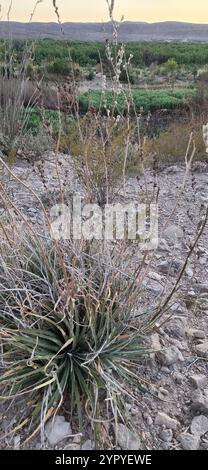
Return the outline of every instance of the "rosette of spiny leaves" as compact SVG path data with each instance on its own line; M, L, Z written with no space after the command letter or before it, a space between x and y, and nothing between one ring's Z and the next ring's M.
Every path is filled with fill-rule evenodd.
M6 276L10 270L8 266L0 271L0 333L2 349L0 386L3 390L1 399L22 398L29 395L27 415L23 422L27 424L32 423L36 430L64 405L79 419L79 426L82 427L83 419L87 417L92 421L108 413L108 419L113 419L115 408L124 417L124 404L126 397L135 397L136 390L145 388L137 373L138 362L149 353L143 342L142 332L135 326L135 320L129 307L124 308L122 297L124 287L114 273L104 271L101 263L96 262L88 254L80 260L79 256L68 256L55 243L53 248L33 246L29 243L24 256L21 250L21 261L13 257L12 262L13 286L8 287Z

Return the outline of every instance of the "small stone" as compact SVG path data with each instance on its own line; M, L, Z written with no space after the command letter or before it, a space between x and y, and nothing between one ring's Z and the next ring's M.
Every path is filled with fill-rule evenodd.
M193 409L202 413L208 414L208 389L204 389L203 392L199 389L198 389L192 393L192 409Z
M132 431L128 429L125 425L121 424L118 424L117 429L116 438L117 436L117 441L122 450L139 450L141 444L138 435Z
M131 408L131 415L133 416L137 416L138 414L138 408L133 406Z
M168 226L165 230L163 234L164 238L165 239L173 243L176 243L178 240L183 238L184 234L183 230L178 226L174 224Z
M166 326L165 327L165 332L170 333L168 334L175 336L173 337L180 338L185 337L186 332L185 327L186 329L187 322L186 318L182 317L178 317L180 318L176 318L168 322Z
M170 429L176 430L179 424L179 422L175 419L172 418L166 414L162 412L158 412L158 413L155 419L155 424L158 425L163 425Z
M158 273L154 272L149 272L148 275L149 278L159 282L161 282L162 278Z
M165 366L169 366L175 363L180 360L181 361L185 360L184 359L182 354L176 346L172 346L157 352L157 357L160 363Z
M205 339L206 336L204 331L203 330L193 329L192 328L191 333L192 337L196 339Z
M158 398L163 400L165 396L166 398L169 394L169 392L165 389L162 387L160 387L158 393Z
M160 387L159 390L164 396L168 396L169 394L168 390L163 388L164 387Z
M208 450L208 441L205 441L201 443L201 447L206 450Z
M166 442L162 442L161 445L161 450L169 450L170 443Z
M159 240L158 251L163 252L170 252L170 246L169 248L167 241L165 239L161 239Z
M201 294L208 293L208 283L205 284L204 282L204 284L200 283L201 284L197 283L192 286L194 290L197 294Z
M180 384L182 383L184 379L184 375L182 375L182 374L178 372L174 372L174 375L173 376L176 382L176 383Z
M196 345L196 353L200 356L207 358L208 358L208 341L206 341L200 344Z
M180 166L176 165L171 165L166 168L165 169L165 173L168 174L172 175L177 173L181 171L181 170Z
M182 268L182 264L181 261L173 260L169 262L167 261L162 261L158 266L158 270L163 274L167 274L173 276Z
M91 440L87 440L82 446L82 450L93 450L94 446Z
M194 272L192 268L191 267L187 267L185 271L188 277L192 278L194 276Z
M170 374L170 369L168 367L164 366L162 368L161 366L161 371L165 373L166 374Z
M160 338L158 333L155 333L151 335L151 348L155 351L152 354L152 356L155 356L155 352L160 351L161 349L161 347Z
M199 448L200 442L200 438L191 434L187 433L183 433L179 435L179 440L184 450L198 450Z
M196 388L203 389L206 387L207 383L207 376L202 374L196 374L189 377L191 382Z
M20 436L18 435L17 434L14 438L14 450L19 450L20 448Z
M174 315L182 315L187 317L188 315L188 311L185 304L186 303L176 302L174 304L170 306L170 311L174 313Z
M80 444L82 439L82 435L80 434L76 435L73 439L73 442L77 444Z
M80 446L79 444L71 443L67 445L64 447L64 450L75 451L76 451L80 450ZM60 450L62 450L61 448Z
M46 424L45 429L45 433L48 440L49 444L53 446L57 444L65 438L71 435L72 433L70 423L65 420L64 416L60 416L58 415L54 418L53 418Z
M206 416L202 415L201 415L193 418L191 425L191 433L195 435L200 437L207 433L208 431L208 419Z
M173 433L171 429L163 429L160 433L160 435L159 435L161 439L165 442L171 442L173 437Z
M143 285L149 292L155 296L157 296L161 294L162 290L162 286L159 286L158 282L154 281L151 281L151 286L149 281L145 282L147 281L145 281Z
M42 444L41 443L37 443L35 446L35 450L41 450L42 448Z
M37 213L37 209L33 208L28 208L28 212L32 214L36 214Z
M169 340L170 344L176 346L179 350L180 351L188 351L188 347L186 342L175 338L171 338L169 335ZM184 360L183 358L182 360Z
M147 424L151 426L153 423L153 421L151 417L148 413L143 413L143 418L146 420Z

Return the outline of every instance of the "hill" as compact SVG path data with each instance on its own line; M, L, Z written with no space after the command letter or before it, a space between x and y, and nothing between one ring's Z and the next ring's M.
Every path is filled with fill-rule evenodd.
M120 40L126 42L149 41L163 41L208 42L208 24L195 24L179 22L164 22L158 23L130 22L126 21L121 24L119 34ZM8 38L10 33L14 38L30 38L35 39L39 38L62 39L63 35L57 23L26 23L12 22L0 21L0 38ZM63 26L65 39L84 41L104 41L112 37L112 27L111 23L64 23Z

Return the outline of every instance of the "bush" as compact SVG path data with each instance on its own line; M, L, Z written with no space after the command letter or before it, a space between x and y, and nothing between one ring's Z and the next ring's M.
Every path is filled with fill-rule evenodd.
M178 70L178 66L177 62L173 59L168 59L168 61L164 64L163 68L166 73L170 74L176 72Z
M159 136L152 138L146 139L144 151L145 153L145 157L148 161L149 156L156 154L160 163L169 163L174 162L178 160L182 161L186 152L187 147L191 132L193 132L193 134L196 146L196 159L201 160L207 158L205 150L205 146L203 140L202 132L202 128L203 122L198 122L184 121L186 122L175 123L177 122L172 123L165 131L160 132Z
M77 172L82 182L83 187L87 190L91 199L102 206L108 201L112 201L117 183L123 174L126 148L126 136L128 131L130 141L134 141L137 129L133 122L129 127L125 118L118 123L112 118L108 118L105 116L97 116L96 121L96 128L93 119L93 115L90 110L79 123L75 121L70 124L67 132L68 138L67 140L69 153L73 156ZM135 159L138 162L137 150L133 151L134 146L129 141L128 152L128 157L126 163L127 172ZM103 145L103 138L105 135L105 145ZM82 134L82 141L80 138L80 129Z
M129 70L127 75L127 71L123 68L120 75L120 81L124 83L136 84L135 83L135 77L132 71Z
M52 133L54 137L58 134L59 130L59 112L54 110L50 110L38 108L32 108L30 114L29 118L27 121L27 129L31 131L34 135L37 135L41 129L43 125L44 125L51 128Z
M95 78L95 74L94 70L90 70L90 72L89 70L86 76L87 80L91 81Z
M69 63L69 59L65 58L67 59L57 59L51 63L47 66L47 72L52 74L63 75L61 76L66 76L70 75L72 71L71 64Z
M132 94L133 100L138 112L142 107L145 111L161 109L169 109L180 108L186 105L196 94L196 89L177 89L168 91L161 90L133 91ZM97 110L101 109L105 113L107 108L111 110L114 108L116 113L122 113L127 110L126 99L128 98L128 94L121 94L115 97L111 92L107 91L103 93L99 91L91 91L85 93L80 96L79 101L81 110L85 112L88 110L89 106L93 106Z

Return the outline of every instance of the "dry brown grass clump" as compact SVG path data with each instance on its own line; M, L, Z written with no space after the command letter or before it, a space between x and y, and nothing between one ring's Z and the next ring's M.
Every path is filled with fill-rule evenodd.
M159 163L166 163L168 164L178 162L183 162L184 156L186 152L187 146L191 133L193 133L193 137L195 142L196 148L195 159L200 160L207 160L207 156L203 139L202 128L204 121L197 121L194 123L188 120L187 121L178 123L179 122L174 122L164 131L160 132L159 136L153 137L152 138L148 137L145 140L144 150L145 160L150 161L150 156L156 155Z

